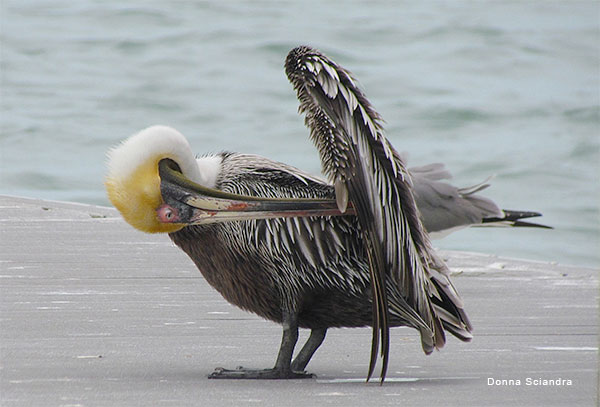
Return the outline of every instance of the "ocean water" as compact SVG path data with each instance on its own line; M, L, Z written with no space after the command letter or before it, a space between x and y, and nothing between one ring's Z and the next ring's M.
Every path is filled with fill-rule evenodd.
M600 190L600 4L596 1L470 1L438 2L391 1L299 2L265 1L123 1L3 0L1 4L1 71L0 194L5 194L108 205L103 186L106 151L122 139L151 124L170 124L187 136L197 153L226 150L261 154L318 174L321 166L298 111L295 95L282 70L287 51L301 43L317 47L354 73L374 106L386 120L387 135L397 149L408 153L411 166L443 161L454 175L453 183L466 187L495 174L492 187L483 192L507 209L539 210L545 216L538 221L554 226L554 230L469 229L435 243L437 247L596 267L600 264L599 214Z

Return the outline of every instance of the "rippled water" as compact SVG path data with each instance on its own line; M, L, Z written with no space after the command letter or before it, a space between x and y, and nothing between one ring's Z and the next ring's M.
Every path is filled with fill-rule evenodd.
M599 266L599 189L600 79L598 2L507 1L407 2L372 2L98 1L2 1L2 109L0 193L109 205L102 186L106 149L143 127L158 123L173 125L187 136L197 152L232 150L257 153L318 173L320 163L297 111L297 102L281 68L287 52L299 43L316 46L355 73L375 107L386 118L389 138L398 150L409 152L411 165L445 161L460 186L476 183L495 173L492 187L484 192L506 208L543 211L542 222L553 225L556 230L465 230L436 243L439 247L594 266Z

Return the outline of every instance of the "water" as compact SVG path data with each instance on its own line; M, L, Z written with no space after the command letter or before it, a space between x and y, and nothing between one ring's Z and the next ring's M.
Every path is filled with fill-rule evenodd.
M409 152L411 165L442 161L454 172L456 185L471 185L495 173L494 185L484 193L508 209L538 210L555 230L467 230L436 243L438 247L598 267L600 263L599 223L600 41L599 2L506 1L436 2L337 2L133 1L6 1L1 2L2 66L1 193L108 205L102 184L106 149L145 126L159 123L171 125L186 135L197 152L228 150L258 153L319 174L320 166L282 67L287 52L296 45L307 44L317 47L356 74L371 101L386 120L388 136L398 150Z

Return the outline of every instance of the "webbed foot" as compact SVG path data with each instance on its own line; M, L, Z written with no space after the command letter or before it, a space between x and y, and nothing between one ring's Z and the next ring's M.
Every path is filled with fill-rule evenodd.
M246 369L241 366L233 370L221 368L216 368L215 371L208 376L209 379L263 379L267 380L284 379L304 379L317 377L315 375L305 372L296 372L289 370L275 369L277 368L267 369Z

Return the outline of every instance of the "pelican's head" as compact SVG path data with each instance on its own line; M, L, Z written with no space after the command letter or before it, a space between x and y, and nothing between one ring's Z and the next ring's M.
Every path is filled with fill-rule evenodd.
M203 183L199 168L188 142L184 136L174 129L166 126L153 126L143 130L127 139L108 152L108 173L105 184L108 196L113 205L118 209L126 221L137 229L149 233L171 233L183 228L184 224L160 222L157 215L157 210L163 203L160 188L160 179L158 169L158 165L161 160L167 158L173 160L180 168L183 175L196 183Z

